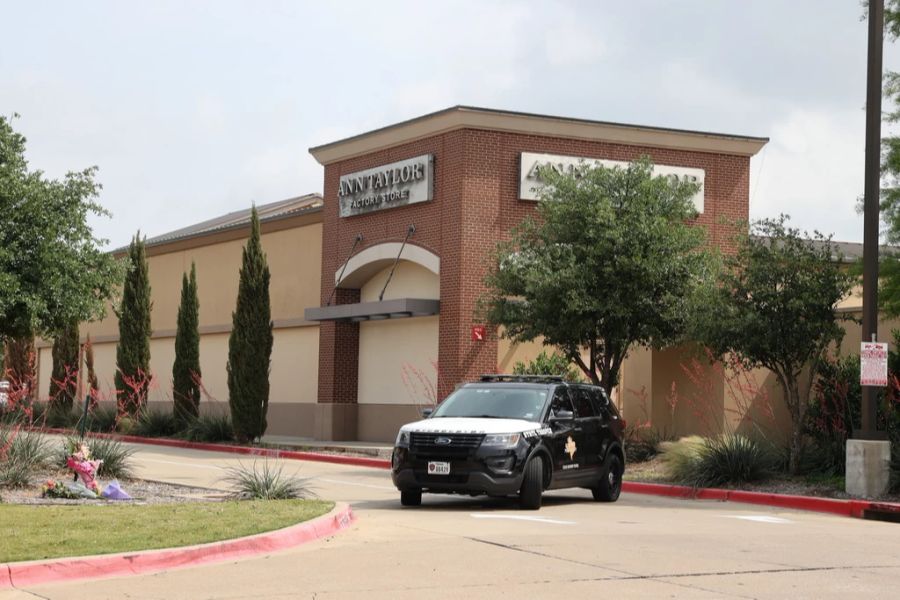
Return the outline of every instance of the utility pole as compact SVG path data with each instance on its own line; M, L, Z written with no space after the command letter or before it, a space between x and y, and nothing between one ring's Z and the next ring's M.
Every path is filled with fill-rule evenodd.
M862 343L877 342L878 309L877 302L878 270L881 132L882 61L883 42L883 0L868 0L868 55L865 158L863 312ZM877 431L876 416L877 393L884 388L862 385L862 426L846 444L845 490L850 494L869 498L882 496L889 488L891 451L885 433Z
M877 289L878 285L879 219L881 140L882 63L883 47L883 0L868 0L868 43L866 116L865 167L864 202L863 309L862 342L876 342L878 321ZM854 437L858 439L886 439L883 432L877 432L876 421L876 400L879 389L873 386L862 386L861 428Z

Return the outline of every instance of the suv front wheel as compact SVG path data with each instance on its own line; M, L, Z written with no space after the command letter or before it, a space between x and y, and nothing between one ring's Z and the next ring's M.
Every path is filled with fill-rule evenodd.
M620 495L622 484L623 467L621 459L610 451L605 460L601 472L601 478L596 487L592 488L592 493L594 500L606 502L615 502Z
M401 490L401 506L420 506L422 501L422 490Z
M540 509L542 502L543 480L543 459L539 456L534 456L525 467L525 474L520 492L520 502L521 508L529 510L535 510Z

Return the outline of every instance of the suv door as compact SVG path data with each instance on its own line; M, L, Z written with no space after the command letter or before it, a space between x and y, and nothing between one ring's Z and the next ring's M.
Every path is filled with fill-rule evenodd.
M600 463L601 464L611 443L619 437L613 427L618 425L618 423L614 423L618 418L614 411L615 410L604 390L601 388L593 388L590 395L592 402L596 407L599 414L598 437L598 452Z
M548 414L548 421L552 434L551 446L553 454L553 482L552 487L563 487L571 480L577 478L582 467L580 460L584 442L583 430L575 414L568 387L559 385L554 392ZM554 420L554 416L558 415L561 411L567 411L572 415L572 419L562 420Z
M598 391L594 387L584 386L572 386L571 392L577 420L582 431L583 441L583 450L580 459L582 474L593 474L600 468L602 460L601 453L601 430L602 420L596 405L592 400L591 396Z

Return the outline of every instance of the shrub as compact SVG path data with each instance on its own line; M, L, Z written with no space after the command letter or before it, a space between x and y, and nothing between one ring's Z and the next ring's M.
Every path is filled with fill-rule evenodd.
M202 414L197 419L190 423L184 433L185 438L191 441L206 442L224 442L234 440L234 435L230 418L226 413L215 413L213 414Z
M147 437L167 437L172 436L178 432L178 424L173 413L162 410L154 409L147 409L141 412L135 423L134 430L135 434Z
M774 463L771 451L768 447L748 437L732 433L727 433L719 436L707 438L687 438L666 446L664 457L671 476L678 481L696 488L719 485L728 483L739 484L761 480L770 475Z
M51 463L53 456L53 452L48 443L41 435L22 431L18 429L0 428L0 487L23 487L29 484L34 472Z
M860 420L861 393L859 365L859 356L851 355L843 358L828 358L820 362L818 367L813 400L807 410L804 432L808 435L812 444L804 451L801 463L801 472L813 472L829 475L844 474L846 461L846 440L852 436L854 424Z
M99 438L90 438L88 443L91 450L91 454L94 459L103 461L96 475L106 478L130 478L134 476L132 455L134 451L116 440Z
M70 410L67 410L63 407L56 407L50 409L46 414L45 426L52 428L56 428L67 429L72 427L79 421L77 414Z
M648 427L640 428L629 426L625 433L625 447L626 461L632 463L645 462L659 455L662 451L661 444L669 439L667 435Z
M552 375L564 377L568 381L582 381L582 377L578 370L573 367L571 362L563 355L553 350L549 355L543 351L527 364L520 361L515 363L513 370L513 374L529 375Z
M282 466L271 466L268 460L263 460L261 468L256 461L250 468L243 464L229 469L225 481L230 484L233 494L240 499L251 499L274 500L304 498L312 495L308 485L308 480L284 475Z
M89 411L88 415L87 430L97 432L111 432L115 430L118 416L117 411L114 407L104 406L99 406Z
M125 415L117 418L115 429L116 432L127 435L131 434L135 431L136 425L136 421L133 417Z

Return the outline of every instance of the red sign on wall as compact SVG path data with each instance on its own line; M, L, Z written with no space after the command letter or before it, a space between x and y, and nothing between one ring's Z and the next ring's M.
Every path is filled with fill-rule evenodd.
M481 325L477 325L471 327L471 337L472 341L484 341L486 336L486 330L485 326Z

